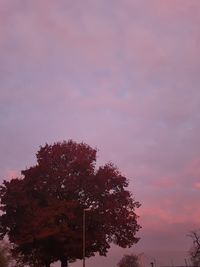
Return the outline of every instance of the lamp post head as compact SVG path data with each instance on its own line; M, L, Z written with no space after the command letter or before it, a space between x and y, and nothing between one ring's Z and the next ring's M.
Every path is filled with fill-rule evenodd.
M84 211L85 212L93 210L92 209L90 206L89 208L85 208Z

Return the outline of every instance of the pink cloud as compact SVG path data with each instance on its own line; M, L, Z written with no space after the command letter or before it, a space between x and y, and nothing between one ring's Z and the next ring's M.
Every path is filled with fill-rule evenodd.
M169 208L167 209L161 206L162 207L156 207L148 208L144 209L140 215L142 219L142 217L145 222L145 226L143 227L147 227L150 228L155 227L154 230L158 227L162 229L165 228L166 225L171 224L178 224L187 222L187 215L181 214L176 214L172 212Z
M5 174L5 178L6 180L10 180L14 178L19 177L19 172L15 170L11 170L7 171L7 173Z
M183 1L177 0L171 1L165 0L161 1L157 0L153 0L150 5L162 16L166 16L168 18L172 18L176 19L178 15L179 17L183 17L187 16L189 14L194 17L195 14L196 16L198 12L196 11L200 8L200 4L199 1Z
M157 186L163 188L168 188L173 187L177 185L176 177L172 177L164 176L165 177L161 177L155 181L154 186Z
M197 157L194 157L188 165L187 165L185 170L186 172L187 173L194 178L199 178L200 176L200 158L199 156L195 156Z
M200 182L198 182L194 184L194 187L198 189L200 189Z
M165 232L170 225L178 225L176 224L183 225L189 229L195 228L195 226L199 224L199 218L200 210L198 206L193 203L190 202L191 207L189 208L188 208L186 203L184 203L182 199L179 205L180 207L180 211L178 208L178 204L175 198L173 196L173 200L170 201L174 204L168 206L164 205L161 200L159 205L152 204L148 207L146 206L143 211L141 207L139 212L140 216L140 220L144 229L145 232L147 232L151 229L157 230ZM192 225L194 226L189 226Z

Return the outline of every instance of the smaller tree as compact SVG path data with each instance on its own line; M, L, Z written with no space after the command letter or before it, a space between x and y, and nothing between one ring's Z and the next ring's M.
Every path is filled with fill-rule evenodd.
M192 239L193 243L192 247L189 253L190 253L190 258L193 265L194 266L199 267L200 265L200 231L191 231L189 235Z
M139 259L137 255L131 254L129 255L124 255L123 257L118 264L119 267L138 267L140 266L139 261Z

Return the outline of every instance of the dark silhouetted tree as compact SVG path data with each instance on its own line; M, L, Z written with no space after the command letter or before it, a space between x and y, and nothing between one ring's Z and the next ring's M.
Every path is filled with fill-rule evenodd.
M192 247L190 251L190 258L193 265L193 266L197 266L199 267L200 265L200 232L198 231L191 231L189 235L192 239L193 243Z
M139 259L137 255L131 254L129 255L124 255L123 257L118 264L119 267L138 267L140 266L139 261Z
M96 150L83 143L76 143L71 140L67 142L57 143L50 145L47 144L38 151L37 156L37 164L34 166L22 171L22 177L3 182L0 191L2 215L0 217L0 231L2 239L6 234L9 239L14 245L13 253L19 256L20 260L32 266L50 266L50 263L60 260L62 267L68 266L68 262L72 262L78 259L82 259L83 229L83 210L90 207L91 211L87 212L85 229L86 231L86 257L91 257L97 252L101 255L106 255L111 243L114 243L122 247L129 247L138 241L136 234L140 227L137 222L137 217L135 211L140 205L127 189L128 183L127 178L122 175L114 165L110 163L96 169Z

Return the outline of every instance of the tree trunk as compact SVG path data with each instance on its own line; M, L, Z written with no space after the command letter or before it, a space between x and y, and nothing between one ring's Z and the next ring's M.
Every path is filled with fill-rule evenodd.
M61 258L61 267L68 267L68 259L67 258L63 258L62 260Z
M50 263L48 262L46 262L45 265L45 267L50 267Z

